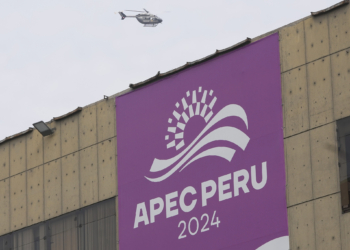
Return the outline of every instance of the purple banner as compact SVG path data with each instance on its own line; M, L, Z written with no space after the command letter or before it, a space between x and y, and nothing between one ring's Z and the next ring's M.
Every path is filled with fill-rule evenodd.
M285 187L285 176L279 48L278 33L241 48L222 55L116 98L117 118L119 242L121 250L175 250L196 249L207 250L229 249L252 250L285 250L289 249Z

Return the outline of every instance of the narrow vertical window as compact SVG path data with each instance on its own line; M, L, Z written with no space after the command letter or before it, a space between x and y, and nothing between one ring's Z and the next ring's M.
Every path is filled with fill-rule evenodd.
M348 117L337 121L337 126L338 148L338 160L340 180L341 199L341 203L343 212L350 212L350 117Z

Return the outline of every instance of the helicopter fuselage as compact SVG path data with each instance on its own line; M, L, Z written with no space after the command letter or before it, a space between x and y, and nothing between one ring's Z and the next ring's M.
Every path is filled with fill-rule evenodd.
M144 14L139 14L135 16L137 20L141 23L146 25L147 24L158 24L162 22L162 21L163 20L155 15L146 13Z
M140 23L144 24L144 27L156 27L160 22L161 24L163 20L155 15L154 15L150 13L146 10L144 8L145 12L141 11L128 10L126 11L138 12L142 12L142 13L135 16L128 16L123 13L124 12L119 12L120 15L122 20L123 20L126 18L136 18Z

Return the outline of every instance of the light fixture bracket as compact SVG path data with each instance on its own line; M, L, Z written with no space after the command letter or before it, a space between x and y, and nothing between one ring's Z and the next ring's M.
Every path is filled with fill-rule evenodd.
M41 133L43 137L53 134L56 129L57 128L52 128L48 127L46 123L42 121L38 122L33 124L33 126L39 131L37 132Z

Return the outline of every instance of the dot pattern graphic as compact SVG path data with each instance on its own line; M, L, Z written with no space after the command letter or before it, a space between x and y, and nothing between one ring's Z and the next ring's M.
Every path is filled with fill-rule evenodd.
M169 126L167 129L168 134L164 137L167 142L166 146L169 150L169 148L174 148L178 150L185 146L184 136L186 125L191 118L195 116L202 116L207 124L211 118L214 114L212 110L217 100L217 97L213 96L214 90L206 91L208 90L202 90L202 87L198 87L198 93L197 90L189 91L186 92L186 96L181 99L181 101L175 104L176 109L172 112L172 117L168 119Z

